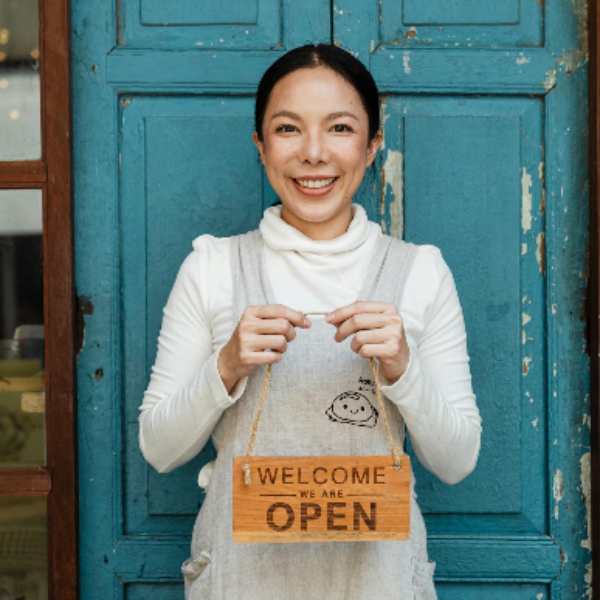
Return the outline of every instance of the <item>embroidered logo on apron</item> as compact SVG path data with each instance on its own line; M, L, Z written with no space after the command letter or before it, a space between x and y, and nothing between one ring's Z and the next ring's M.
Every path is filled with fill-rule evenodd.
M378 411L363 394L353 391L349 391L343 393L336 397L331 405L326 412L331 422L342 423L371 428L376 426L378 417Z

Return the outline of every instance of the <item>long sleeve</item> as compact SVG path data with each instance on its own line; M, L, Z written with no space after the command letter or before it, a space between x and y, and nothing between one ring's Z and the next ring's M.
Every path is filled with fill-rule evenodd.
M466 333L462 311L452 273L436 247L428 245L431 265L426 276L438 280L436 297L425 313L425 326L418 344L407 334L410 352L409 366L398 381L391 385L382 385L382 392L397 406L404 418L411 442L417 456L422 464L445 483L454 484L459 482L470 474L476 465L480 449L481 431L481 419L472 389ZM390 383L380 376L383 384Z
M139 410L139 444L144 457L159 473L167 473L191 460L200 452L208 440L224 410L240 397L245 387L246 379L240 380L229 396L217 369L218 348L214 348L207 298L211 269L215 268L203 253L200 244L182 263L165 307L158 342L157 354L150 381Z

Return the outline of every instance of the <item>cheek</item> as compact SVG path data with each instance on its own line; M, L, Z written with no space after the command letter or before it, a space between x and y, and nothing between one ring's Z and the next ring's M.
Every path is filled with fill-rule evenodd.
M279 138L265 140L265 153L268 160L270 162L275 166L279 166L288 162L293 156L295 152L295 144L289 140Z
M348 138L342 143L340 143L336 150L336 156L339 162L350 170L362 167L366 164L367 156L367 150L366 141L361 138L358 137L354 138Z

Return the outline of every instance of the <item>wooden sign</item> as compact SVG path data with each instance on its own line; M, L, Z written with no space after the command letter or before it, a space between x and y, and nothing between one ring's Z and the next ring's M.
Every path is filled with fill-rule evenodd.
M263 543L286 542L373 541L406 540L410 537L410 458L402 454L401 469L395 469L392 455L373 456L269 457L235 457L233 469L233 538L235 542L258 542ZM251 465L251 482L248 486L244 480L243 466L246 462Z

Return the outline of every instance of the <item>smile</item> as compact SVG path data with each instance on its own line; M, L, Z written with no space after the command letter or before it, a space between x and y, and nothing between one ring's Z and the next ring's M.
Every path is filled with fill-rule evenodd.
M330 193L339 177L334 177L322 180L305 180L292 178L293 183L298 190L307 195L314 196L318 196Z

